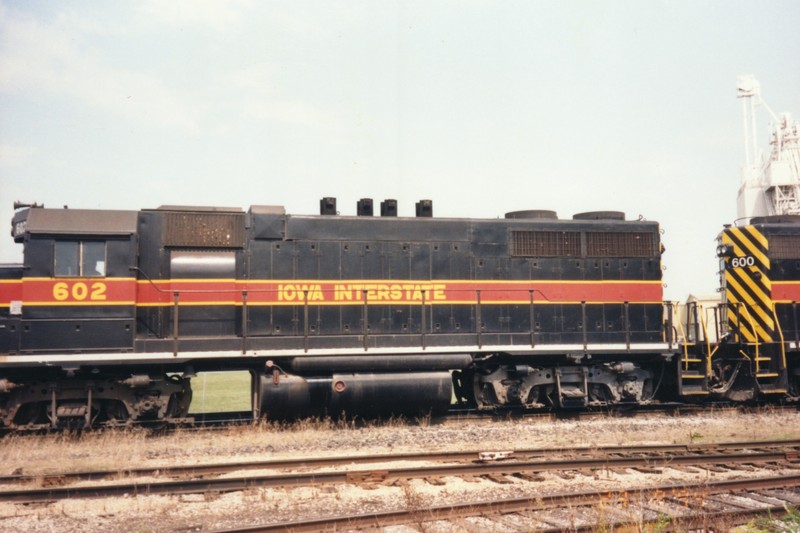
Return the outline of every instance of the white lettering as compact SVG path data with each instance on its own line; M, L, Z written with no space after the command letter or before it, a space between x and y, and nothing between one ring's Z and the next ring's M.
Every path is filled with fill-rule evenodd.
M750 267L755 265L755 258L751 256L744 257L735 257L731 259L730 263L732 268L739 268Z

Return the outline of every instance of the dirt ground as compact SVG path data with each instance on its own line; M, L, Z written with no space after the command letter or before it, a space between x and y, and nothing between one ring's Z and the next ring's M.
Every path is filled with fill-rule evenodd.
M319 456L434 451L498 451L541 447L712 442L800 438L800 412L768 409L751 412L721 410L682 416L652 414L629 417L611 415L595 419L532 419L432 424L427 419L361 424L321 421L303 422L291 425L262 424L215 430L179 430L160 435L141 430L91 432L79 436L66 434L7 436L0 441L0 472L33 474L69 470L90 470ZM577 490L635 486L637 473L608 473L601 476L578 476L570 481L545 475L543 481L501 485L488 481L470 482L449 478L442 487L416 481L394 486L369 486L306 487L290 489L257 489L220 495L160 496L137 495L91 500L70 500L49 504L23 505L0 503L0 531L62 532L81 531L137 532L208 531L253 524L356 512L364 513L490 498L533 497L548 490ZM481 530L481 526L461 523L441 526L444 531ZM396 531L419 531L415 528L392 528Z

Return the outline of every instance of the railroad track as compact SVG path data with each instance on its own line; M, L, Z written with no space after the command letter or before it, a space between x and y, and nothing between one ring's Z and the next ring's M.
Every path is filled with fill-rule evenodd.
M263 488L310 486L338 484L388 484L420 479L431 482L452 476L487 479L501 484L509 480L536 481L540 473L632 469L645 473L659 474L665 468L739 469L750 472L769 471L777 468L800 469L800 440L736 442L709 445L650 445L646 446L557 448L491 452L482 451L326 457L82 472L69 472L35 475L11 475L0 477L0 502L30 503L72 498L98 498L125 495L216 493ZM244 471L269 471L269 474L229 475ZM107 481L90 485L74 484L86 481ZM152 481L153 477L172 479ZM409 467L408 463L426 463ZM376 465L380 467L355 468Z
M663 485L617 491L608 490L540 495L536 497L485 501L473 501L452 505L318 519L265 524L222 530L217 533L265 533L282 531L305 532L342 531L410 524L425 526L440 521L453 522L470 520L473 527L494 530L532 530L548 533L567 531L595 531L601 527L610 528L629 526L670 526L674 529L708 528L716 523L739 524L759 515L782 516L788 508L800 505L800 474L760 478Z
M480 450L426 453L380 454L349 456L333 456L201 464L161 466L112 470L77 471L26 475L22 474L0 475L0 485L41 483L51 485L80 481L154 476L189 477L226 474L237 471L275 469L282 470L312 467L336 467L362 465L385 462L463 462L509 460L519 461L540 458L552 458L572 456L610 456L632 454L647 454L651 455L684 453L689 454L700 454L712 450L740 452L751 450L791 454L800 452L800 439L792 440L780 440L714 443L710 444L687 444L536 448L495 452Z

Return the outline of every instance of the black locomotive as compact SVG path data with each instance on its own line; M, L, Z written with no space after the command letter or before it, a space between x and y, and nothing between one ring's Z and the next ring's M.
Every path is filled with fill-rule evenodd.
M770 266L766 244L761 255L745 255L738 227L723 231L719 248L726 280L726 315L715 314L714 336L697 304L680 313L676 305L663 302L660 231L657 222L627 219L619 212L587 212L562 221L551 211L511 212L501 219L434 219L431 201L418 202L415 217L399 217L395 200L380 202L380 216L374 216L372 199L358 201L356 216L339 216L334 198L323 198L318 216L289 215L281 206L253 206L246 212L239 209L167 206L139 211L19 208L12 222L12 237L24 246L24 264L0 266L0 422L7 427L72 424L86 425L186 417L191 399L191 377L201 370L248 370L251 374L252 416L284 417L320 413L383 413L442 412L454 402L482 409L599 406L712 396L750 400L766 394L796 397L797 310L791 282L777 287L777 267L786 280L798 280L797 246L786 243L779 267ZM753 283L772 287L761 295L735 289L743 271ZM785 238L800 239L800 223L768 225ZM764 228L765 242L775 238ZM793 343L782 335L794 331Z

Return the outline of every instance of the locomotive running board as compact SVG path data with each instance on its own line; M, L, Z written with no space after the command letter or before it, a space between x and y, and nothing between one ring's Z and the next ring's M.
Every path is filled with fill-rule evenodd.
M328 349L284 349L280 350L188 351L175 353L171 352L148 352L68 353L0 355L0 366L24 366L34 364L59 364L63 365L112 364L133 363L137 364L164 363L181 363L193 360L224 359L229 360L268 359L272 358L364 355L383 356L417 354L471 353L505 353L514 356L537 355L556 355L569 356L576 359L589 355L603 355L625 357L636 355L645 355L671 357L677 353L675 346L664 343L650 343L630 344L620 343L616 344L552 344L529 347L522 345L496 345L430 346L424 349L378 347L367 350L352 348Z

